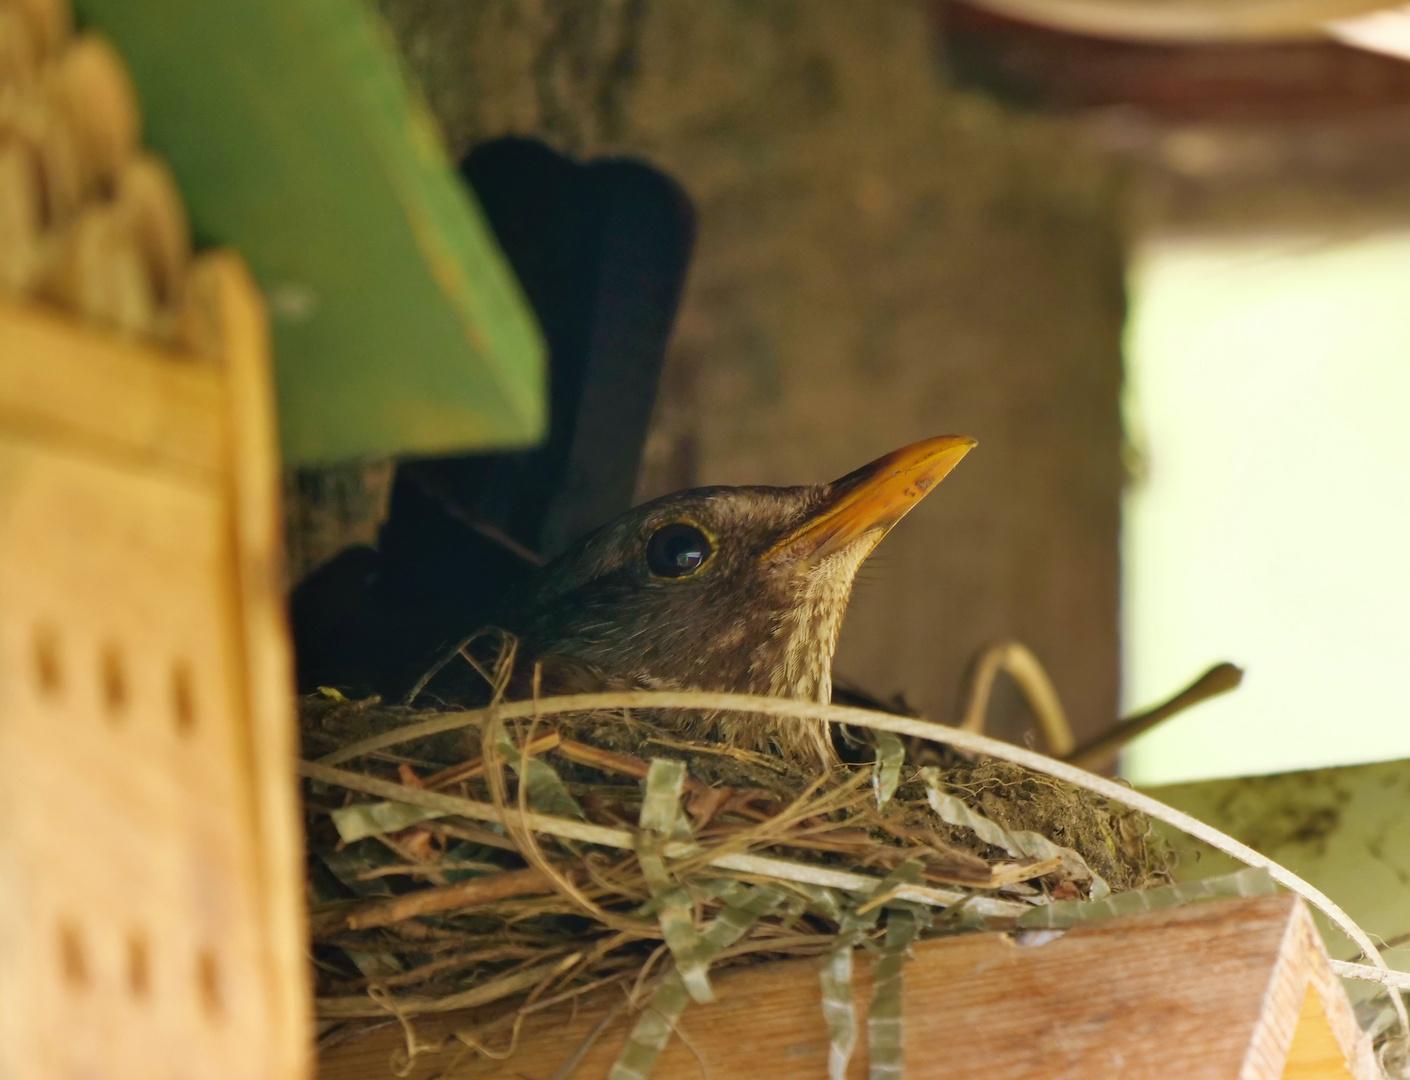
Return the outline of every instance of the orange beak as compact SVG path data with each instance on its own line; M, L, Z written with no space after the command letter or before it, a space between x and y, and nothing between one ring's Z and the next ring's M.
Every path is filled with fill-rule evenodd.
M918 442L892 452L831 483L827 501L811 519L768 550L765 559L787 552L817 560L835 553L871 531L877 541L957 465L977 442L968 436L941 436Z

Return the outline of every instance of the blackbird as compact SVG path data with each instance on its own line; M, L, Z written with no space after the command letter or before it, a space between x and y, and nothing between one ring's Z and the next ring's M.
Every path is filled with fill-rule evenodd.
M541 694L618 689L693 689L779 696L826 703L832 698L831 660L856 571L882 538L976 443L969 437L943 435L891 452L829 484L789 487L709 487L684 491L638 506L589 535L539 571L499 614L494 625L518 638L516 670L539 668ZM730 745L824 766L837 760L827 725L821 721L803 724L738 713L653 716L655 723Z

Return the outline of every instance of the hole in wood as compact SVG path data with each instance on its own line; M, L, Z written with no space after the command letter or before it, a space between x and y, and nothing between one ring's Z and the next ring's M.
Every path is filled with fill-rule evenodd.
M195 728L196 718L192 676L189 664L183 660L178 660L173 667L172 676L172 704L176 730L183 735L190 735Z
M214 954L206 950L199 954L197 962L197 978L199 994L204 1011L210 1019L217 1019L222 1011L222 998L218 965Z
M62 690L62 674L57 636L50 627L41 627L36 630L34 644L35 675L40 691L47 696L55 696Z
M103 698L110 720L116 721L120 719L128 698L127 682L121 656L117 649L110 645L104 649L101 659L101 678Z
M127 946L127 971L129 991L134 999L146 999L150 989L150 966L148 946L144 935L139 931L135 931L129 935Z
M73 923L65 922L59 928L59 941L60 963L65 982L73 989L83 989L88 985L89 975L86 953L80 931Z

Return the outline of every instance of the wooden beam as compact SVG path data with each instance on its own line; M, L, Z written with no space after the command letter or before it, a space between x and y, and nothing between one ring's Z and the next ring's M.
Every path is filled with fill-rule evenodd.
M1180 1077L1184 1080L1312 1080L1377 1077L1375 1062L1303 905L1295 897L1280 895L1189 906L1079 925L1040 945L1005 933L977 933L917 945L905 970L906 1076L912 1080L1048 1080L1055 1077ZM689 1008L652 1076L657 1080L699 1077L704 1061L713 1080L813 1078L826 1075L828 1050L816 961L801 959L736 970L717 977L718 1002ZM421 1059L410 1075L418 1080L438 1075L460 1051L455 1077L476 1080L552 1076L623 996L614 987L570 1014L547 1012L529 1017L523 1026L518 1053L503 1063L472 1057L452 1038L449 1051ZM379 1080L390 1075L388 1061L407 1035L395 1024L322 1055L321 1080ZM623 1014L610 1022L584 1056L573 1076L605 1077L633 1021ZM419 1038L431 1042L493 1018L489 1011L416 1024ZM862 1022L871 990L868 964L858 963L856 997ZM868 1073L865 1024L847 1076L860 1079ZM484 1038L497 1048L507 1042L507 1029Z

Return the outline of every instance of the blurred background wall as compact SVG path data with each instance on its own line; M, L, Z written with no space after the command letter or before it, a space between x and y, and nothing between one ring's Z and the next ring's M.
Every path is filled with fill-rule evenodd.
M1192 667L1226 655L1248 668L1243 688L1138 742L1122 764L1126 776L1147 784L1410 756L1410 728L1399 683L1410 641L1410 586L1403 554L1410 546L1410 438L1404 422L1410 375L1410 120L1403 101L1389 94L1379 107L1353 112L1305 109L1283 117L1170 125L1143 144L1144 166L1131 190L1127 414L1137 474L1126 503L1123 642L1127 704L1138 702Z
M885 697L897 692L933 717L950 718L964 662L985 643L1008 636L1025 641L1048 666L1080 734L1109 724L1117 712L1123 260L1119 232L1121 166L1085 126L1011 109L948 84L931 6L916 2L653 0L382 0L381 6L456 155L500 134L531 135L575 156L628 155L644 159L679 180L696 204L699 237L637 491L644 498L691 485L827 481L889 449L932 433L975 435L980 449L895 531L863 572L839 648L838 673ZM1001 685L990 729L1019 738L1028 724L1018 698Z
M636 490L641 500L690 485L823 482L905 442L946 431L976 435L981 446L881 547L862 572L836 659L839 678L950 720L966 663L985 644L1016 637L1047 665L1080 738L1168 694L1213 662L1229 659L1250 669L1244 689L1145 739L1125 761L1128 776L1149 783L1393 757L1410 752L1395 674L1410 634L1410 587L1394 552L1410 548L1410 482L1398 423L1410 361L1410 280L1400 251L1410 233L1410 62L1337 43L1315 24L1288 38L1190 42L1097 37L1010 19L962 1L723 0L378 0L456 156L503 135L531 136L579 160L635 157L674 178L696 206L696 243ZM389 488L389 462L299 473L289 488L296 577L351 541L373 542ZM1029 719L1015 691L1000 679L989 730L1023 740ZM1334 432L1337 450L1319 454L1301 433Z

